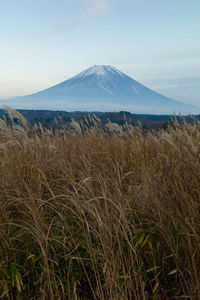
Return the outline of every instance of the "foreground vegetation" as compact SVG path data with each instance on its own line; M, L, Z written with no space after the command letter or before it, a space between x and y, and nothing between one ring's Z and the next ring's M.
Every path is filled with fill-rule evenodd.
M70 130L44 130L40 125L30 130L26 127L26 122L19 114L10 110L10 124L0 121L0 208L0 299L76 299L82 300L171 299L200 299L200 168L200 125L198 121L192 125L175 123L169 129L155 132L144 132L140 129L127 125L123 128L109 124L107 132L101 130L97 120L91 120L94 124L93 128L83 129L75 122ZM13 118L20 118L20 124L14 124Z

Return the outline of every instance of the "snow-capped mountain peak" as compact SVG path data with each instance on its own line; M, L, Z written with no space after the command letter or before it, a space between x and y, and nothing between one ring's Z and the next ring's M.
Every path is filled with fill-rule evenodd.
M57 85L58 90L59 89L64 86L66 87L70 86L70 87L74 86L79 87L81 86L85 88L89 88L91 90L97 87L99 91L105 91L103 92L109 95L115 95L113 94L117 92L115 91L121 86L120 82L125 81L129 78L129 77L115 68L111 66L107 65L96 65L89 68L68 80L63 82L59 85ZM100 93L96 91L95 94L97 95Z
M199 112L199 109L191 106L168 98L146 87L124 73L109 65L96 65L89 68L75 76L54 86L36 93L34 94L7 100L4 104L12 106L15 108L46 109L67 110L71 111L75 110L94 111L117 111L124 110L136 113L166 114L175 112L188 113Z
M80 73L73 78L84 77L86 77L90 75L102 76L106 76L108 74L113 75L115 74L122 75L124 74L115 68L111 66L107 65L95 65L91 67Z

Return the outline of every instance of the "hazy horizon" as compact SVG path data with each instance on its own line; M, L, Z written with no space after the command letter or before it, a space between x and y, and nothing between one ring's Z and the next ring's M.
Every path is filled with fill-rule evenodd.
M200 84L200 22L199 18L200 2L196 0L190 2L183 0L161 2L157 0L136 0L132 1L122 0L81 0L71 1L63 0L55 1L51 0L19 1L9 0L5 2L1 1L1 8L0 13L1 23L0 34L1 38L0 61L1 65L0 84L0 99L30 94L47 88L66 80L93 65L111 65L152 89L166 96L176 100L199 106Z

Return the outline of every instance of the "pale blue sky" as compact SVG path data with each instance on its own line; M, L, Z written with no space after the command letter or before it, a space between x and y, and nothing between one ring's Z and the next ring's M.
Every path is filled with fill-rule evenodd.
M13 96L28 94L51 86L65 80L88 67L98 64L105 64L112 65L131 76L136 80L167 96L177 100L193 104L200 105L200 0L194 0L59 0L0 0L0 100Z

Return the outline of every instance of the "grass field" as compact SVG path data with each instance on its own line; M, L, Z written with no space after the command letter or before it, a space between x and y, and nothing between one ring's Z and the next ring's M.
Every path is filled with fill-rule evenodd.
M39 127L29 130L24 119L14 111L10 110L10 124L0 121L0 276L0 299L21 300L41 299L104 300L191 299L200 300L200 122L190 125L185 123L180 126L176 121L168 130L146 132L128 125L123 128L109 124L107 132L101 130L97 120L93 119L94 127L82 130L75 121L71 130L50 131ZM13 118L21 120L19 125L14 124Z

